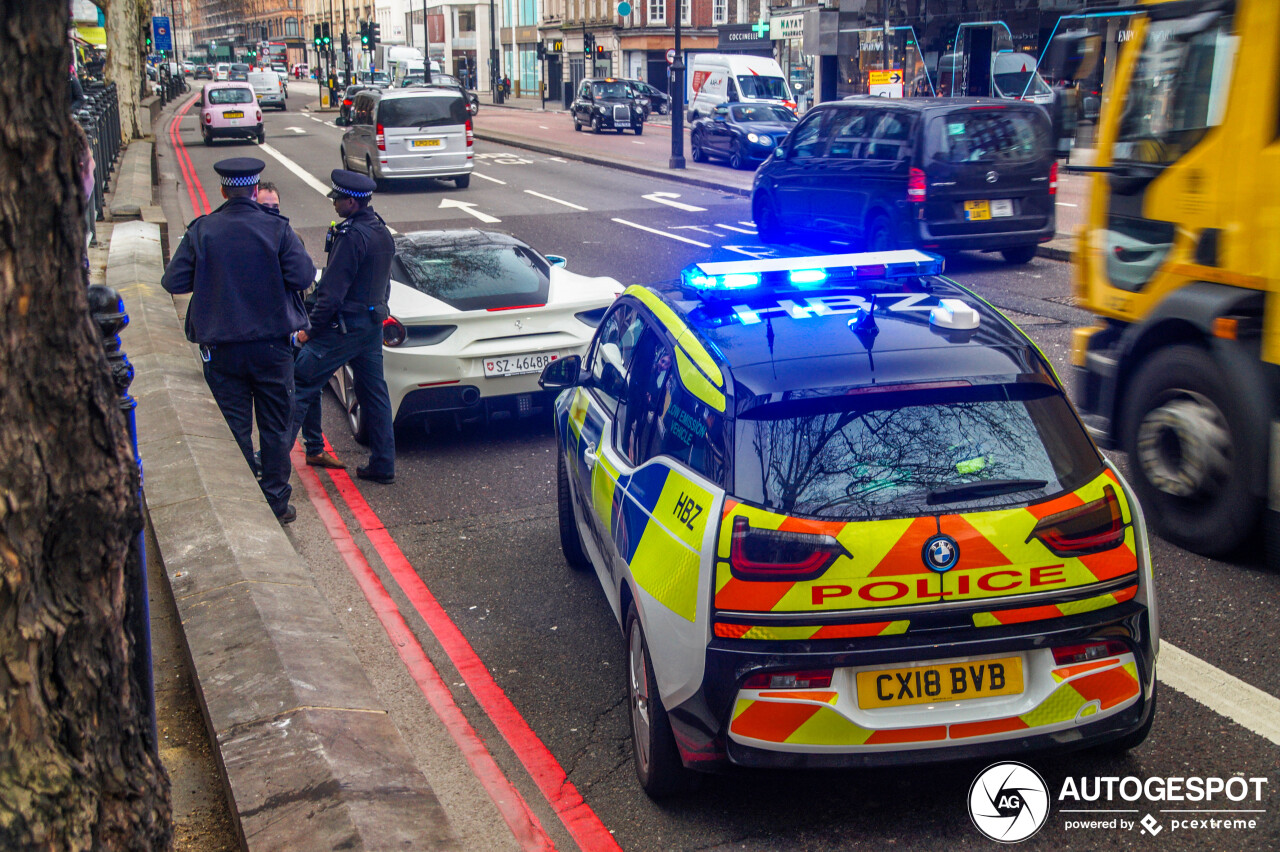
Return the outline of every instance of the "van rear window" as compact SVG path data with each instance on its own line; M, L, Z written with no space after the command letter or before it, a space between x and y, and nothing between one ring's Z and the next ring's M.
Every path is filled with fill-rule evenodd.
M388 128L414 128L433 127L465 124L469 118L469 114L461 97L444 97L424 95L420 97L399 98L382 100L378 110L378 123Z
M1047 118L1026 108L994 108L990 109L957 111L934 119L931 146L937 158L950 163L1015 163L1032 161L1046 156L1052 149Z

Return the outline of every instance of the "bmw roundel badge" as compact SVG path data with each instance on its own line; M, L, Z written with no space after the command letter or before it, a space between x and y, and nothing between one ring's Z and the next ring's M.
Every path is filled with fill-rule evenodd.
M925 542L922 552L922 557L925 564L930 570L939 573L944 573L952 568L957 564L959 557L959 548L957 542L951 537L943 534L939 534L932 537Z

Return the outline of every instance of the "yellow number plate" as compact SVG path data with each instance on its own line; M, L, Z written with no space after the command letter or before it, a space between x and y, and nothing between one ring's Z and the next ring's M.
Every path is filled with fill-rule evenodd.
M964 206L965 216L966 220L971 221L986 220L991 218L990 206L988 200L978 200L974 201L965 201Z
M245 114L241 111L228 111L223 113L223 117L227 119L238 118L242 118Z
M413 140L412 145L414 147L439 147L441 144L441 140L437 139L421 139L417 140Z
M1012 657L906 668L859 672L856 679L859 706L864 709L902 706L1018 694L1024 689L1020 658Z

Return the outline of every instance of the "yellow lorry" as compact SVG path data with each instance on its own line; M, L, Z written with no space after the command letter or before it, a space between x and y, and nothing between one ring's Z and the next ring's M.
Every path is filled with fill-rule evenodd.
M1087 222L1078 237L1073 269L1076 298L1097 317L1092 327L1076 329L1072 354L1076 403L1098 442L1127 451L1133 480L1151 525L1166 539L1204 555L1225 556L1255 541L1264 528L1273 564L1280 553L1280 475L1280 0L1168 0L1140 6L1108 92L1099 124Z

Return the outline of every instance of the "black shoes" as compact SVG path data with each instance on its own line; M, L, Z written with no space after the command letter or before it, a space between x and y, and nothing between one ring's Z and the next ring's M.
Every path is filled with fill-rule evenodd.
M384 474L371 471L367 466L361 466L356 468L356 474L357 478L387 485L392 484L395 478L393 474Z
M288 504L283 512L276 514L277 519L282 525L292 523L297 517L297 513L295 508L292 504Z

